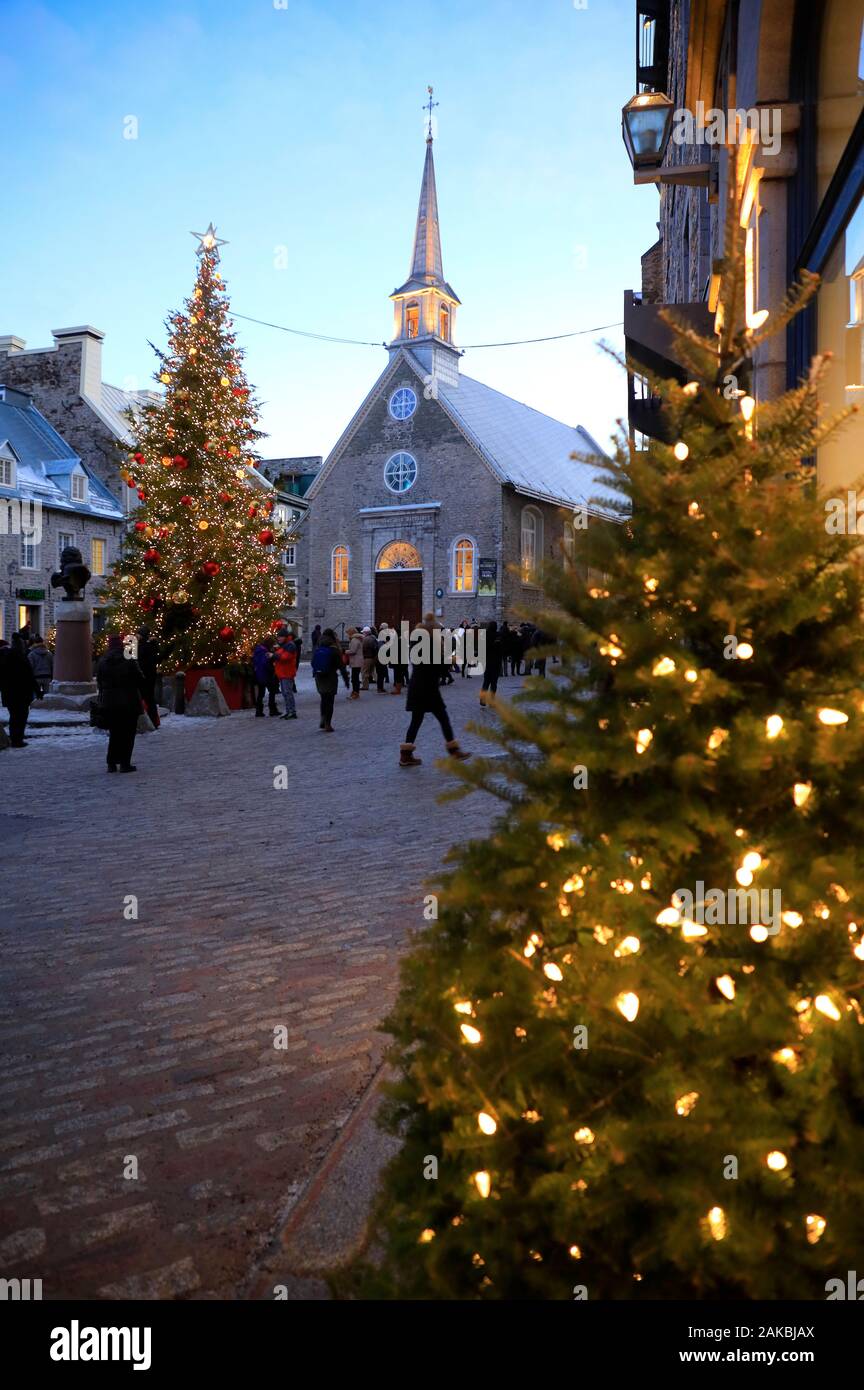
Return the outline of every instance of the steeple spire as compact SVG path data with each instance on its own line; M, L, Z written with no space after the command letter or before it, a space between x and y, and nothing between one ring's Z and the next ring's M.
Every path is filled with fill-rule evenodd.
M433 149L433 108L439 104L433 100L433 87L428 87L428 101L423 107L428 113L425 157L409 278L391 294L395 311L395 335L390 347L408 346L424 361L435 345L441 345L446 357L454 359L450 371L457 371L458 353L452 346L454 310L461 303L452 288L444 278Z

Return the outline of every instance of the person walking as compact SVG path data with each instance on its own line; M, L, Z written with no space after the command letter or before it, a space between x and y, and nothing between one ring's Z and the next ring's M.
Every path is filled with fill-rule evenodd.
M27 656L25 644L20 634L12 634L11 646L0 649L0 696L9 713L9 736L11 748L22 748L27 746L27 741L24 737L31 703L37 696L38 686L36 676Z
M431 660L427 663L414 663L411 668L405 709L412 715L404 742L400 746L400 767L419 766L423 760L414 756L416 738L426 713L430 713L439 721L448 754L456 759L467 759L471 754L461 749L455 737L449 715L441 693L440 683L443 664ZM431 634L441 626L435 621L433 613L429 612L420 627Z
M351 682L351 692L350 696L352 700L360 698L360 685L364 659L363 654L363 635L354 627L349 627L348 632L347 662L350 670Z
M378 693L387 694L385 688L389 680L388 667L386 663L381 661L381 652L389 633L389 625L383 621L378 628L375 670Z
M35 635L27 657L33 671L38 692L37 697L41 699L47 693L53 673L53 656L46 646L41 636Z
M515 676L521 675L523 652L523 640L522 635L519 629L514 627L510 632L510 660L511 674Z
M342 658L340 645L333 629L327 628L322 633L320 641L312 655L312 669L316 685L320 698L320 729L327 732L333 732L332 720Z
M290 631L286 631L274 647L273 660L275 672L283 698L285 707L283 719L296 719L295 680L298 663L297 646Z
M373 629L367 626L363 628L361 633L362 641L362 684L361 688L364 692L369 690L370 681L373 677L377 663L378 641Z
M151 639L148 627L143 625L138 632L137 660L145 681L144 698L148 716L153 724L154 730L159 728L160 720L155 694L158 671L159 649L157 643Z
M320 624L316 623L311 635L311 649L314 653L315 648L319 645L322 633L322 629Z
M497 627L497 623L493 620L487 623L485 633L484 673L480 697L480 704L483 709L487 707L487 696L491 695L492 699L488 703L494 704L498 681L501 674L502 646Z
M508 622L503 620L498 631L498 637L500 645L501 661L501 666L500 675L506 677L509 671L510 647L510 640L511 634Z
M99 704L105 715L109 736L107 755L107 768L109 773L130 773L138 771L131 761L145 687L145 678L137 660L125 657L123 637L114 633L108 638L107 651L97 665L96 672Z
M272 636L267 635L255 647L253 653L253 666L255 678L256 696L255 717L264 717L263 702L266 693L268 700L268 710L271 718L279 715L276 697L278 686L272 656L274 641Z

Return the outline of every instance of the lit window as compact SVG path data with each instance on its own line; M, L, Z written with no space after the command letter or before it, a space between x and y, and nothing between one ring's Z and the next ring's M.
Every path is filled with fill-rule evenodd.
M542 517L533 507L527 507L522 510L521 527L521 576L524 583L532 584L536 582L539 559L542 554Z
M74 547L75 541L73 533L58 532L58 564L65 548Z
M453 548L453 572L452 587L455 592L466 593L473 593L475 588L475 548L473 542L467 538L459 538Z
M91 540L91 558L90 567L93 577L105 575L105 558L106 544L104 540L95 538Z
M346 546L335 546L332 552L331 563L331 593L336 594L347 594L349 590L349 553Z
M405 315L406 337L410 339L416 338L419 333L419 304L413 303L406 307Z
M287 567L294 567L296 564L296 552L294 544L286 547L284 558L284 562Z
M85 502L87 498L87 480L85 475L77 473L73 473L71 479L71 494L72 500Z
M568 520L564 520L563 542L565 563L568 567L572 567L575 561L576 545L574 524Z
M446 341L449 341L450 335L450 312L448 306L442 304L440 311L440 327L439 331L440 337Z
M386 463L384 471L384 477L385 483L389 490L395 493L402 493L408 490L415 482L418 470L416 461L413 456L405 452L400 452L393 455Z
M422 570L422 560L417 548L407 542L395 541L386 545L379 555L376 567L377 571L396 569Z
M389 410L392 417L398 420L404 420L412 416L417 406L417 396L411 388L405 387L398 389L390 399Z
M21 565L22 569L34 570L40 568L40 563L39 554L40 548L38 543L32 537L22 536L21 551Z

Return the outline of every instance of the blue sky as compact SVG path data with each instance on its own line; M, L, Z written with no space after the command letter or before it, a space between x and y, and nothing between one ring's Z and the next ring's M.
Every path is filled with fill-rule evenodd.
M435 149L445 274L463 302L455 333L459 345L548 335L621 320L623 289L639 286L640 256L656 237L657 198L653 188L634 189L620 133L620 108L634 91L634 0L514 0L434 0L409 6L400 0L60 0L50 5L4 0L0 75L5 121L0 280L0 333L17 333L32 347L49 345L51 329L89 322L106 332L104 376L116 384L150 385L154 359L147 342L165 343L164 317L189 293L195 274L193 230L203 231L211 217L226 241L222 265L234 311L318 332L379 342L391 336L390 293L407 275L424 151L422 102L429 82L440 101ZM384 349L315 343L236 320L249 377L263 401L264 454L326 454L386 362ZM625 379L588 336L562 343L468 351L463 371L565 421L583 424L603 443L626 408ZM129 116L137 118L138 139L123 138ZM601 335L620 347L620 328Z

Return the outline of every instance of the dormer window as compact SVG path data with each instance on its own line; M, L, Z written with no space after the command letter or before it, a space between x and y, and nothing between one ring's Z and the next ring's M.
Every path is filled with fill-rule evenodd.
M73 473L71 476L71 497L73 501L83 502L87 501L88 488L86 475L82 473Z
M414 302L407 305L405 313L405 331L407 339L412 339L418 337L419 333L419 322L420 310L418 302Z
M15 486L15 477L14 464L11 459L0 456L0 487L11 488Z

